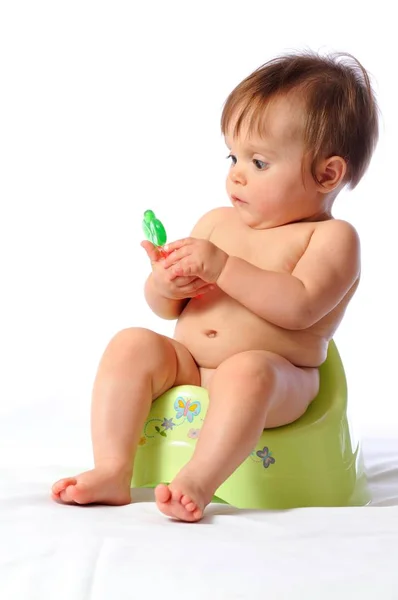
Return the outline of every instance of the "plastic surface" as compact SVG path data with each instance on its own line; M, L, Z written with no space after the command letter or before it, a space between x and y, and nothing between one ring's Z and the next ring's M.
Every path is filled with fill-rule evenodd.
M370 501L360 455L359 445L353 443L347 417L347 390L345 373L336 347L333 341L329 344L328 358L320 368L320 391L304 415L294 423L281 427L264 431L254 451L218 489L215 498L241 508L275 509L310 506L329 506L364 505ZM145 425L135 459L132 487L152 487L161 482L168 483L191 457L205 417L209 400L206 389L195 386L180 386L171 389L155 401Z
M166 243L167 239L167 235L164 227L161 221L155 217L155 213L151 210L145 210L142 226L146 238L156 246L162 246Z

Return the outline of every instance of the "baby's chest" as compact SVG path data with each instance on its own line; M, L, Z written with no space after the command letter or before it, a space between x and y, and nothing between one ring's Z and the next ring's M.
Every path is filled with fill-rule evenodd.
M254 231L247 234L240 232L235 232L235 235L218 235L216 231L212 241L230 255L239 257L263 269L281 272L292 272L308 246L312 231L306 230L299 231L297 230L279 231Z

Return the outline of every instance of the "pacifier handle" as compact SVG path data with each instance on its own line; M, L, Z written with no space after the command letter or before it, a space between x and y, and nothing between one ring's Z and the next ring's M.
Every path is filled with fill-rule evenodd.
M167 235L164 226L160 220L156 217L155 213L151 210L146 210L143 215L142 228L144 232L146 238L155 246L156 246L163 257L166 257L170 254L162 248L166 243L167 239Z

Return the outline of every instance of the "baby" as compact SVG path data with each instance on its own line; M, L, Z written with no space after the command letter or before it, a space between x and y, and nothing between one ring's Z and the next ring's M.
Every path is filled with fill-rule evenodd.
M352 56L286 55L268 62L234 88L224 106L221 125L229 151L230 166L226 186L232 206L215 208L198 220L189 237L169 244L167 259L148 241L141 242L153 266L145 285L145 297L152 311L163 319L178 319L173 339L143 328L128 328L116 334L104 352L94 383L92 403L92 435L95 469L58 481L52 487L52 497L59 502L82 504L97 503L120 505L131 502L130 487L135 451L152 402L171 387L184 384L201 385L209 390L210 406L192 457L169 485L159 484L155 491L157 505L164 514L185 521L199 521L217 489L251 453L264 429L282 426L301 417L318 392L319 372L330 342L360 281L360 246L357 232L349 223L332 218L333 203L345 184L354 189L367 169L378 138L378 109L366 71Z

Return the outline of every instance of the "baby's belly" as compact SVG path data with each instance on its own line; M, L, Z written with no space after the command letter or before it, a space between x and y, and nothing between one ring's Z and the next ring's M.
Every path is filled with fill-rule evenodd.
M175 329L174 338L184 344L190 352L199 366L207 368L217 368L219 364L232 355L249 350L266 350L279 354L297 366L318 366L325 360L326 356L328 341L313 331L291 331L280 328L267 322L255 315L231 298L218 291L218 298L209 293L198 299L194 299L190 301L179 318Z

